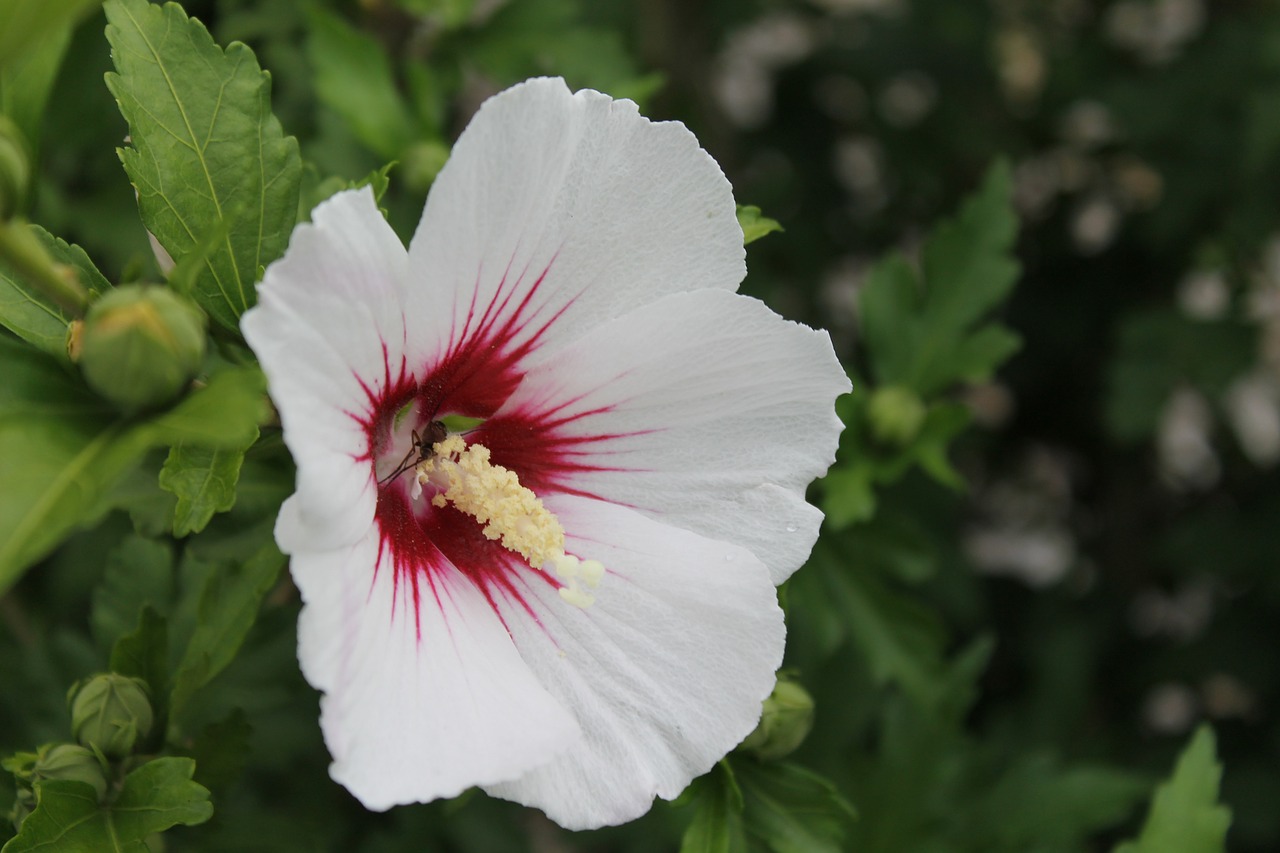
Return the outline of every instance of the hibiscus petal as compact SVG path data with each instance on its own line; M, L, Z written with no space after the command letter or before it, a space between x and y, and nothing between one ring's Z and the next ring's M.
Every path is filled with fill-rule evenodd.
M259 289L259 305L245 314L240 322L247 341L258 355L285 428L285 440L298 467L298 490L282 515L277 536L284 550L323 549L353 542L369 528L376 499L365 424L372 402L393 384L406 378L403 294L408 253L378 211L369 188L337 194L314 209L312 224L301 224L294 232L286 255L268 268Z
M424 580L420 607L411 603L373 532L354 546L326 553L294 555L291 568L305 603L299 622L299 661L309 682L326 693L321 703L321 725L334 761L330 773L369 809L382 810L398 804L455 796L470 786L512 779L547 761L577 738L577 725L531 674L494 609L476 587L456 573L442 572Z
M584 610L568 605L546 584L530 580L526 595L540 621L523 618L517 606L502 609L522 657L549 691L575 714L582 733L565 752L514 781L486 786L488 793L543 809L554 821L572 830L621 823L645 813L656 796L672 799L754 729L782 658L786 630L767 569L747 550L664 525L620 506L571 496L558 496L546 502L569 529L567 551L604 562L609 571L595 591L596 601Z
M517 359L532 347L552 348L587 328L669 293L700 288L736 289L745 274L744 253L731 188L717 165L681 123L654 123L639 115L636 104L587 90L571 94L561 79L536 79L511 88L487 101L468 125L435 183L409 251L413 282L410 310L423 359L437 364L467 345L492 357Z
M833 410L833 399L851 387L825 333L781 319L759 301L735 294L706 290L672 295L598 327L529 369L515 393L474 438L492 449L495 460L516 470L534 491L565 490L627 505L665 523L747 547L770 568L775 583L781 583L809 557L823 514L804 500L805 487L831 465L842 425Z

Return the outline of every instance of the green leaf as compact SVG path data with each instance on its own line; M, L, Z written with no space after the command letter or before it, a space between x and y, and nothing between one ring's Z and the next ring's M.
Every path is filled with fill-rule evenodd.
M157 717L161 717L165 711L165 700L168 690L169 673L168 664L168 636L166 620L151 607L147 606L142 609L136 630L132 633L121 637L115 644L110 658L110 671L144 680L150 689Z
M1020 272L1012 253L1018 224L1011 203L1012 174L1003 162L990 170L980 190L963 205L956 217L939 225L924 244L919 271L901 253L889 256L874 267L858 297L862 330L878 382L906 386L929 398L956 382L984 380L1020 346L1020 339L1007 329L994 325L977 326L982 318L1008 296Z
M263 599L273 586L286 559L271 541L252 557L238 565L216 567L211 573L201 595L196 626L178 668L171 704L173 716L179 715L196 691L208 682L232 661L256 619Z
M1059 850L1082 849L1094 834L1114 826L1125 819L1146 787L1137 775L1098 765L1081 765L1064 768L1050 756L1038 753L1016 758L994 785L982 787L984 795L975 808L964 816L973 826L973 835L985 840L984 849L1017 850Z
M836 539L829 539L827 545L820 542L815 552L821 559L816 562L823 572L831 601L843 611L850 632L859 651L865 658L876 681L881 684L896 684L922 706L932 706L941 700L946 686L944 657L945 633L936 614L917 601L893 590L858 560L860 556L852 546L836 551Z
M196 778L202 785L215 789L232 782L239 777L250 756L250 737L252 729L243 710L236 708L224 720L206 725L194 739L190 754L196 762Z
M27 142L33 160L38 160L39 144L46 104L70 41L74 20L64 20L62 26L32 45L31 49L9 63L0 63L0 111L11 118Z
M737 217L744 236L744 245L749 244L773 232L780 232L784 230L780 223L772 219L763 216L759 207L755 206L737 205Z
M263 377L257 368L237 368L217 374L204 389L194 391L167 412L142 420L121 418L113 408L89 392L79 379L45 356L18 343L0 337L0 361L6 380L0 383L0 509L0 594L23 570L54 548L70 532L93 521L110 508L111 492L152 446L189 442L215 447L242 446L250 440L263 412Z
M841 529L852 524L868 520L875 514L876 498L873 487L874 469L869 465L852 465L831 470L822 481L823 491L822 507L828 523L835 529Z
M30 51L41 48L43 41L70 27L74 21L94 7L100 4L101 0L5 0L0 6L0 68L5 68L13 61Z
M747 853L748 847L743 825L743 796L727 760L722 760L711 772L695 781L693 788L694 817L682 837L680 853Z
M94 591L89 625L95 638L102 646L109 648L119 639L134 628L144 607L149 605L162 611L166 610L173 596L173 551L168 544L134 534L126 537L107 557L103 578Z
M749 759L737 763L737 775L744 801L743 817L747 833L775 853L840 853L848 824L856 818L856 813L830 781L796 764L755 762Z
M173 534L180 538L203 529L216 513L229 511L236 501L236 486L247 445L243 448L212 449L204 447L179 444L172 448L161 472L159 482L161 487L175 494L178 498L173 517ZM253 439L258 437L255 429Z
M131 145L119 153L136 191L143 223L176 261L197 247L209 230L225 229L225 236L206 259L192 295L218 323L235 331L239 316L256 301L254 285L260 270L282 253L296 218L301 165L296 139L284 136L278 121L270 112L270 77L261 71L251 50L239 42L220 49L200 22L188 18L177 4L153 5L143 0L109 0L107 33L117 73L107 75L107 83L129 125Z
M384 46L371 36L355 29L340 17L314 6L308 13L307 52L315 75L313 81L317 96L343 119L357 138L372 151L386 159L397 159L416 136L413 120L399 91Z
M1207 725L1199 727L1179 758L1171 777L1157 788L1147 819L1138 838L1118 846L1115 853L1218 853L1225 850L1226 833L1231 823L1231 810L1217 803L1222 767L1216 757L1214 733Z
M191 780L196 765L190 758L166 757L152 760L128 774L116 800L108 806L99 805L95 790L85 782L55 780L41 783L40 805L24 822L20 833L3 847L4 853L149 853L144 838L177 825L197 825L208 820L213 811L208 790Z
M72 317L43 291L32 287L12 269L0 262L0 323L30 344L62 361L67 362L66 335L68 325ZM82 249L55 237L37 225L29 225L32 232L54 260L67 266L91 292L101 293L110 288L109 284Z

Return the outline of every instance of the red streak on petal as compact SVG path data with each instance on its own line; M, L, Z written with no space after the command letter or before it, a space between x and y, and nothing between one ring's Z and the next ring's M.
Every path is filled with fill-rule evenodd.
M509 264L494 296L479 314L474 294L465 318L440 356L413 372L403 358L394 367L384 343L384 375L370 381L357 377L368 399L367 410L350 415L364 427L368 442L365 455L375 479L376 464L390 454L395 416L408 402L415 401L416 426L421 432L430 421L450 413L487 420L468 440L489 447L493 462L514 471L522 483L541 496L557 492L599 498L572 485L575 476L586 472L630 470L586 461L604 456L590 446L636 433L568 434L568 426L610 409L605 406L565 415L564 410L581 400L559 400L543 410L496 414L524 377L523 362L538 348L547 331L573 302L571 298L553 312L536 299L554 265L554 259L526 286L527 268L514 277ZM426 497L414 502L408 497L408 474L379 485L375 516L381 538L374 578L385 560L394 570L393 595L396 601L411 605L416 626L423 600L439 602L440 590L460 574L476 586L501 618L500 600L515 601L540 624L524 593L530 583L561 585L554 577L533 568L497 542L485 538L478 522L450 507L434 508Z

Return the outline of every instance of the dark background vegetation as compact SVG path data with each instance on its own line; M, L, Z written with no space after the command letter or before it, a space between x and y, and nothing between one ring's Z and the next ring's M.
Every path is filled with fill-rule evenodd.
M1280 849L1280 667L1280 185L1280 9L1262 0L706 0L515 0L502 4L414 0L316 4L194 0L182 5L223 43L245 40L274 78L273 108L319 177L356 178L397 159L387 203L400 234L410 234L438 158L484 95L542 72L640 101L647 116L685 121L724 167L740 203L757 205L787 229L749 247L746 289L788 317L828 328L857 383L869 382L856 298L871 266L888 250L915 251L933 224L954 212L997 159L1012 166L1022 276L1001 317L1024 341L994 381L945 392L971 409L974 425L950 450L968 486L952 490L915 471L882 488L874 515L825 535L812 562L787 588L791 665L817 700L817 727L795 759L830 778L859 811L845 842L850 850L1101 850L1137 831L1149 795L1201 720L1213 724L1224 769L1222 799L1233 809L1232 850ZM172 849L303 850L675 850L691 807L664 807L629 827L570 837L517 808L480 797L369 816L326 778L311 694L292 667L292 605L269 609L220 685L224 703L243 706L254 729L247 772L218 792L213 823L173 833ZM127 130L101 80L110 63L100 14L78 28L40 131L40 185L30 219L85 248L112 280L150 273L150 251L114 150ZM129 527L122 514L65 547L6 601L0 641L0 746L11 751L57 735L65 685L102 665L85 625L93 582L75 556L116 543ZM323 87L341 53L322 35L335 21L384 45L409 118L403 138L361 129ZM913 694L911 680L939 685L933 698Z

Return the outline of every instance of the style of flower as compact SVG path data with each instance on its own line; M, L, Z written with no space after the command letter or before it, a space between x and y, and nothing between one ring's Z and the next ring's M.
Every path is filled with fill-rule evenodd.
M774 589L808 557L821 519L802 492L831 463L840 427L832 401L849 386L825 334L781 319L759 302L734 293L746 270L730 184L685 127L643 119L634 104L541 78L504 91L481 106L436 181L407 252L380 214L369 189L341 193L316 208L312 223L298 226L285 256L271 266L241 327L265 371L297 469L296 491L282 507L275 531L304 602L299 625L299 659L306 678L321 691L321 726L334 760L330 774L370 809L453 796L472 786L540 809L567 828L621 823L645 813L655 797L673 798L753 729L782 658L785 631Z

